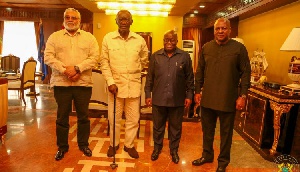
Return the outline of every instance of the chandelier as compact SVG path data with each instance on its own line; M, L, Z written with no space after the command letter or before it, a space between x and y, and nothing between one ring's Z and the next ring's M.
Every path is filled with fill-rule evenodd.
M160 16L167 17L172 8L176 1L177 0L119 0L121 1L113 0L90 0L96 2L99 9L104 10L107 15L116 15L119 10L123 10L124 9L130 11L132 15L147 16Z

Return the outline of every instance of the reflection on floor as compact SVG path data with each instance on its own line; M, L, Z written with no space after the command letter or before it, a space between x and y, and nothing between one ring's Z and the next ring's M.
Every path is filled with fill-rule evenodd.
M106 134L107 130L107 120L104 118L91 118L90 148L93 150L93 157L88 157L84 156L77 146L76 137L77 126L75 116L70 116L70 122L69 141L70 147L69 151L61 161L55 161L54 156L57 150L55 133L56 105L53 95L53 90L46 85L38 85L37 90L40 94L36 103L31 97L26 97L27 106L22 106L22 102L18 98L18 93L13 91L9 91L9 111L7 124L8 126L8 131L5 144L0 145L0 172L76 172L80 171L105 172L111 171L124 172L149 172L163 171L172 172L197 172L201 171L206 172L215 171L217 166L217 156L219 152L220 135L217 127L214 145L215 153L216 157L213 163L206 164L200 167L195 167L191 164L193 160L199 158L201 154L202 144L202 137L201 124L198 122L183 122L183 132L179 150L180 161L179 164L174 164L171 160L168 147L168 139L164 139L164 147L157 161L151 161L150 156L153 150L152 127L152 121L141 121L140 138L135 140L135 145L140 156L140 159L132 159L123 149L123 140L121 140L120 148L117 152L115 161L119 166L113 170L110 166L114 159L106 156L109 145L109 138ZM235 132L233 138L233 142L231 156L231 162L227 169L230 172L258 172L263 171L271 172L280 170L274 163L265 160ZM124 138L124 127L121 138Z

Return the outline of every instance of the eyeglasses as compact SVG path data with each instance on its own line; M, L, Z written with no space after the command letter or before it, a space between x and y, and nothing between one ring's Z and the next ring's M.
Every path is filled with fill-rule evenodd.
M216 26L215 31L220 31L221 30L225 31L229 29L226 27L217 27Z
M65 16L64 19L67 20L71 20L69 19L76 20L80 18L73 16L72 16Z
M177 40L173 39L163 39L164 43L169 43L167 42L176 43Z
M118 23L119 22L122 22L129 23L131 19L129 18L117 18Z

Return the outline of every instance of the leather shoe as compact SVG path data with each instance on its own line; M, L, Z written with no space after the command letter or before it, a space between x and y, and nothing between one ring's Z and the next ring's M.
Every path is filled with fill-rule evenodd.
M178 164L179 160L179 157L177 151L173 151L171 154L172 158L172 161L176 164Z
M110 145L107 153L108 158L109 157L113 157L115 154L115 153L119 148L119 143L116 147L115 145L115 149L111 146Z
M218 166L217 170L215 171L218 172L225 172L226 168L227 167Z
M92 155L92 151L87 147L83 147L79 149L84 153L85 156L91 157Z
M64 156L64 154L68 151L58 150L55 156L55 160L57 161L61 160Z
M210 163L214 161L212 160L210 160L203 157L202 157L198 159L197 159L192 162L192 165L196 166L200 166L206 163Z
M154 149L151 156L151 160L154 161L158 159L159 155L161 152L162 151L158 149Z
M136 159L139 158L139 155L135 148L136 147L129 148L125 146L124 147L124 151L127 152L128 152L129 156Z

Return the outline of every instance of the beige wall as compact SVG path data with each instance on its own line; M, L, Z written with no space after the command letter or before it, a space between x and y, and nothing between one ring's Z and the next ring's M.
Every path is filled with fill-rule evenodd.
M177 46L181 48L182 28L183 17L173 17L175 16L169 17L141 17L133 16L133 23L130 30L136 32L152 32L152 52L154 52L162 48L163 46L163 36L165 31L176 28L178 29L178 35L179 41L177 45ZM94 31L93 32L97 39L99 43L100 49L101 47L102 41L105 34L109 32L117 30L117 26L115 22L115 16L108 16L104 14L100 13L94 13L94 19L93 23L94 27ZM99 22L101 26L101 29L97 28L98 24Z
M248 50L249 56L251 58L255 50L262 50L266 53L266 57L269 65L266 71L266 75L269 81L277 82L284 84L289 84L293 82L288 78L287 73L289 64L291 57L295 55L300 58L300 52L285 52L279 50L282 45L289 34L294 27L300 27L300 1L297 2L293 3L266 13L243 20L239 21L239 30L238 37L243 39Z

